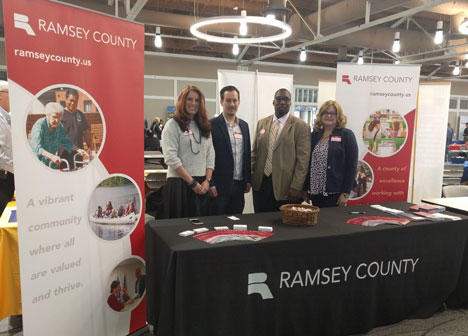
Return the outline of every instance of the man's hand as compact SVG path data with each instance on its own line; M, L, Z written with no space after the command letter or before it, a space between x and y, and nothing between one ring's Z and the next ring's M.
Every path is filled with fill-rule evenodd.
M306 203L310 203L310 196L308 192L307 191L303 191L303 198Z
M210 188L209 191L209 195L212 197L217 197L218 195L217 190L215 186L214 186Z
M246 193L250 192L251 188L251 184L249 183L247 183L245 189L244 188L244 193Z
M296 202L299 198L299 191L295 189L290 187L288 191L287 197L288 201L292 203L292 202Z

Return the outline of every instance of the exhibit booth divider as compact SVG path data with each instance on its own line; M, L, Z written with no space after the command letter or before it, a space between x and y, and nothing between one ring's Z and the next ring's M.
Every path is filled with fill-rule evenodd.
M45 334L50 336L67 335L126 335L146 325L144 218L143 189L143 81L144 29L143 25L52 1L15 0L3 2L7 64L10 95L18 224L24 335Z
M402 195L386 196L389 200L382 199L381 195L377 198L373 197L373 192L379 192L373 182L374 178L369 179L365 196L351 201L350 204L387 202L391 199L419 203L422 198L434 198L441 197L443 178L445 142L445 138L449 108L450 91L451 83L425 82L418 83L417 102L414 117L414 128L409 128L409 132L415 132L412 141L406 141L402 144L406 147L411 148L411 159L404 164L410 164L408 171L408 176L403 179L408 182L400 183L400 178L391 177L382 179L397 185L408 184L408 189L407 193L401 187ZM330 99L335 100L339 93L333 89L337 87L336 82L326 81L320 81L318 101L322 103ZM356 120L356 114L362 113L357 103L343 106L344 112L349 121ZM361 150L365 141L365 127L359 127L359 121L357 126L354 130L360 151L360 159L363 154ZM402 161L395 154L381 159L388 160L395 167L394 163L401 165ZM370 154L368 150L363 153L369 157L379 157L374 152ZM394 140L389 138L383 138L380 142L388 140ZM386 92L399 93L395 89ZM356 185L358 182L359 169L356 178ZM355 102L361 101L356 97ZM398 67L398 65L384 67ZM337 82L344 78L337 78ZM350 85L343 81L344 85ZM366 122L367 127L370 124Z

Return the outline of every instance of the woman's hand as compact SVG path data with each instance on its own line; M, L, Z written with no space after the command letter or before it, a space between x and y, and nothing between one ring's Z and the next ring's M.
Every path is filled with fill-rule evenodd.
M209 190L210 186L210 182L208 180L204 180L201 185L202 189L200 193L202 195L206 194Z
M339 206L346 206L347 204L348 198L347 194L343 193L341 193L338 199L337 204Z
M195 193L199 195L203 193L200 192L202 192L202 188L204 188L197 182L195 186L193 187L192 188L192 189Z

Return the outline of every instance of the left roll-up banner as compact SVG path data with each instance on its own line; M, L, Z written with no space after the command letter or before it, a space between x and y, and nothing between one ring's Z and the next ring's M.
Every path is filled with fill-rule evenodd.
M24 334L28 335L126 335L143 327L146 322L144 242L143 82L144 50L144 29L142 25L68 5L44 0L3 0L7 66L10 96L17 209Z

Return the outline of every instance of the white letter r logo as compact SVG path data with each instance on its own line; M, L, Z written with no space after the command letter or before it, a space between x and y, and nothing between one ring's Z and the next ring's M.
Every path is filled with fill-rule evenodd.
M37 36L36 35L29 24L28 25L29 20L28 16L22 14L14 13L14 27L17 28L22 29L26 31L28 35L35 36Z
M257 293L261 295L262 299L271 299L274 297L273 296L268 286L265 282L267 278L267 274L265 273L252 273L248 275L248 295L255 293Z

